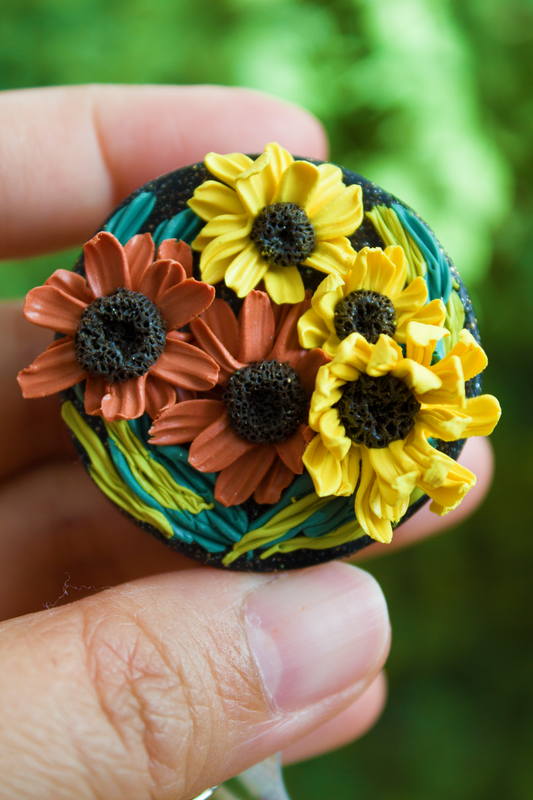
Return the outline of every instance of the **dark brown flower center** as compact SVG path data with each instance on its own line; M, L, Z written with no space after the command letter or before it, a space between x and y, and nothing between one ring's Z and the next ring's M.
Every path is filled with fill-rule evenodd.
M164 350L166 339L166 325L157 307L144 295L125 288L119 288L110 295L98 298L86 308L82 314L75 336L76 357L79 363L92 377L105 377L110 383L121 382L144 375L156 362Z
M369 448L385 448L392 442L404 439L414 426L416 415L420 409L420 405L412 393L403 381L389 374L379 377L372 377L362 373L356 381L345 384L342 390L342 397L335 405L347 436L356 443L365 445Z
M263 258L270 264L274 266L298 266L309 257L315 244L315 234L313 226L304 210L295 203L275 203L263 208L254 221L250 237L256 244Z
M382 333L393 337L396 331L396 318L393 303L386 295L371 290L358 290L351 293L337 305L334 316L334 322L335 330L339 339L345 339L352 333L357 332L366 338L370 343L375 344Z
M257 444L276 443L282 442L294 433L305 418L308 403L305 391L295 370L287 363L281 364L278 360L265 361L254 363L235 372L229 379L223 396L231 426L240 438Z

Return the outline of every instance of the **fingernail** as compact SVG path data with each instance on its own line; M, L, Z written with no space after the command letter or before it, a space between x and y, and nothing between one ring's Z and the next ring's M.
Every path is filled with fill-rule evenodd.
M389 640L389 625L386 603L378 583L367 573L345 564L331 563L287 575L256 590L248 599L246 609L246 623L250 647L263 678L265 689L280 711L297 710L343 690L371 675L384 659Z

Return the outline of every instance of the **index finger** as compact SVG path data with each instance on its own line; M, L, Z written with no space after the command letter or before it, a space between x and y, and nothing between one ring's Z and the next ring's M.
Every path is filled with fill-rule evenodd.
M212 86L141 86L92 85L77 87L59 87L6 92L0 95L0 258L20 257L62 248L82 242L89 238L117 203L135 189L158 175L201 160L211 150L222 152L260 152L268 141L275 140L295 154L323 159L327 156L325 135L318 121L304 110L275 98L252 90Z

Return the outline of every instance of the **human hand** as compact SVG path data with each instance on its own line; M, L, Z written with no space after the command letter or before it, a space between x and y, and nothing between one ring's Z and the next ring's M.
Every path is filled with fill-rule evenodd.
M20 302L1 305L0 332L4 345L0 354L0 510L3 526L0 548L0 739L0 794L7 798L188 799L281 749L287 761L305 758L338 746L363 733L379 715L386 694L381 668L388 652L389 628L385 600L374 579L357 568L337 562L282 576L225 573L201 567L165 548L120 515L96 489L77 460L60 417L58 399L22 400L15 375L50 343L50 332L30 325L22 317ZM277 140L291 152L321 159L326 157L325 138L319 124L303 111L254 92L213 87L117 87L107 86L10 92L0 97L0 258L25 256L85 241L120 199L156 175L202 159L207 150L261 152L266 141ZM373 545L354 561L415 540L457 522L477 505L490 481L491 455L485 439L469 441L462 461L478 475L478 483L457 511L441 519L424 510L396 532L393 546Z

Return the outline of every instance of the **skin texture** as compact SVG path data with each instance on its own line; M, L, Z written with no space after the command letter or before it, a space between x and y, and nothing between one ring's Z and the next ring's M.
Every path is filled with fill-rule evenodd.
M278 750L285 750L285 761L301 760L341 745L364 733L380 715L386 691L381 669L388 653L389 633L385 602L377 585L366 573L347 565L335 564L280 577L232 574L203 569L151 539L108 503L79 465L60 417L57 397L23 401L14 376L51 342L51 334L24 321L20 302L0 305L0 355L0 520L0 664L0 796L8 798L106 798L153 798L185 800ZM326 159L325 133L309 113L256 92L218 87L88 87L8 92L0 96L0 257L22 257L86 241L113 206L136 187L162 173L199 160L209 150L255 152L274 139L293 153ZM424 510L397 532L387 552L451 526L475 509L490 483L492 456L486 440L469 441L461 461L478 475L478 483L456 511L441 519ZM324 633L321 640L296 616L322 597L313 613ZM358 556L357 562L384 552L387 547L375 544ZM283 598L278 627L267 622ZM288 646L294 629L304 638L298 648ZM318 665L325 675L318 687L311 679ZM308 694L288 691L291 679ZM351 672L338 668L339 664L355 664ZM349 631L347 637L334 637L335 630ZM285 620L283 609L294 609Z

